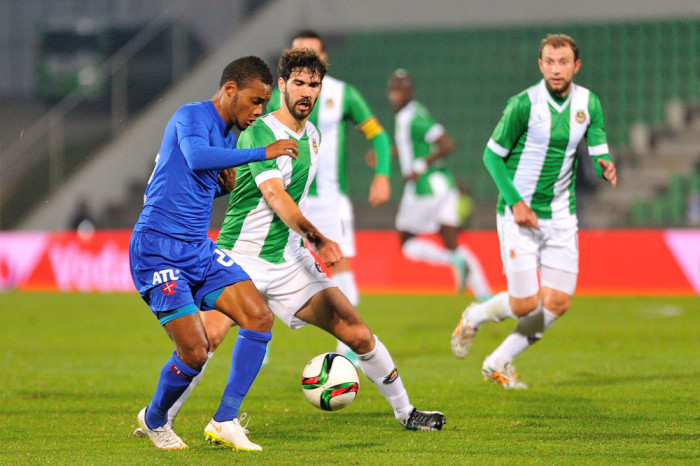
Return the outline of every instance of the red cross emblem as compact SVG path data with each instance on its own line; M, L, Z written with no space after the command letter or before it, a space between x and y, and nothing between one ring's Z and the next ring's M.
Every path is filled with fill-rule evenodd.
M170 281L161 286L161 290L165 296L169 296L175 293L177 289L177 285L174 281Z
M173 364L169 367L169 371L176 376L184 379L188 377L180 371L176 366L177 365Z

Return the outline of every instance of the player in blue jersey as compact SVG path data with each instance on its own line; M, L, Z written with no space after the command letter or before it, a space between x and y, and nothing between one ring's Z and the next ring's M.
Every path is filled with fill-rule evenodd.
M235 150L236 138L231 130L234 126L240 130L247 128L262 114L263 106L270 98L273 78L269 68L259 57L249 56L232 61L223 71L219 89L211 100L182 105L169 120L150 180L146 189L143 209L131 236L129 252L132 277L136 287L176 346L176 350L162 368L155 393L149 405L137 414L141 430L160 449L186 449L187 445L174 432L167 418L167 412L201 371L208 358L209 340L198 311L215 309L230 317L241 327L232 355L229 377L218 409L205 429L205 437L211 442L223 444L237 450L261 450L260 446L250 441L238 418L239 407L259 371L271 333L273 314L246 273L216 246L207 236L213 199L230 191L231 167L283 156L298 157L297 143L290 139L277 141L265 147Z
M311 48L287 49L280 59L278 85L283 98L279 109L263 117L241 135L238 147L254 147L277 139L284 140L291 138L299 141L299 160L278 160L265 163L252 163L240 169L218 242L222 248L230 247L228 254L245 267L276 315L292 329L312 324L340 339L357 354L361 369L385 397L391 406L396 419L408 430L440 430L445 423L445 416L439 411L420 411L411 404L402 380L388 350L366 325L348 299L323 273L301 241L302 236L317 250L319 258L329 267L344 256L339 245L322 234L303 214L302 208L321 155L319 149L320 134L308 119L318 98L327 66L324 58ZM222 313L212 312L202 316L212 349L222 342L233 323ZM190 392L186 390L167 415L173 420ZM247 241L244 252L240 254L240 246ZM200 379L194 378L191 387Z

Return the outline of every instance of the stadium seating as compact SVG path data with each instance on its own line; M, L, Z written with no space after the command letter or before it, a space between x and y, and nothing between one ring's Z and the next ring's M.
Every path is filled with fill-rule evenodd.
M667 187L661 190L647 200L639 199L635 201L630 213L630 222L633 226L642 227L670 227L697 226L700 218L694 216L700 215L700 211L692 212L693 208L700 209L700 174L696 171L686 174L675 174L671 179Z

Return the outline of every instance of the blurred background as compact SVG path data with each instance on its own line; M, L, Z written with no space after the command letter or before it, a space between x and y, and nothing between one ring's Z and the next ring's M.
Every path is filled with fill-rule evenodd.
M324 36L331 66L329 73L358 87L381 122L393 136L393 116L385 95L387 77L398 67L409 69L416 81L416 95L457 142L457 150L447 161L474 206L465 226L475 229L494 229L496 190L481 161L482 152L508 98L541 79L537 65L539 40L548 32L563 32L578 40L583 66L575 81L597 92L602 102L612 157L618 166L620 180L617 191L595 177L591 166L582 162L577 185L582 228L700 227L700 0L620 0L616 1L520 0L350 1L324 0L148 0L0 0L0 230L70 230L86 220L99 229L131 229L139 214L144 190L169 116L183 103L208 99L215 93L222 68L235 57L252 54L262 56L275 70L277 58L296 30L312 27ZM363 159L369 143L356 133L348 136L348 176L358 228L392 228L402 185L395 162L392 203L371 209L366 200L372 172ZM226 201L217 201L212 227L219 228Z

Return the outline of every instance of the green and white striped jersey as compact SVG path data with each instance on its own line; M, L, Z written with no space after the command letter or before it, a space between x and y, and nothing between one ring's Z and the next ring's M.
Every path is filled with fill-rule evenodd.
M551 96L543 80L537 84L509 99L506 108L489 141L486 150L504 158L508 173L516 190L526 204L542 219L566 218L575 214L576 147L585 135L591 156L608 156L608 149L601 106L598 97L586 88L573 84L571 91L563 102L558 102ZM502 191L499 195L497 210L502 216L506 211L506 203Z
M314 108L309 116L309 121L313 123L323 135L323 140L316 177L310 188L309 195L318 196L325 194L348 194L348 186L346 172L346 150L345 143L347 122L358 125L358 130L375 145L374 139L386 132L374 116L368 104L354 86L329 76L324 76L322 89ZM384 135L386 140L383 146L374 148L378 155L375 173L389 176L391 172L390 145L388 135ZM281 99L279 88L275 87L267 107L268 113L280 109Z
M269 206L257 186L272 178L282 178L286 191L302 210L308 191L316 170L320 140L320 134L312 123L307 122L304 130L300 136L283 124L271 114L267 114L241 133L236 148L248 148L266 146L278 140L293 138L297 140L299 155L297 161L286 155L275 159L250 163L237 168L236 185L231 194L225 217L217 242L219 248L230 249L243 255L257 256L273 263L281 263L296 256L303 247L302 237L282 221Z
M408 176L413 172L412 165L414 160L420 158L427 158L430 154L432 145L445 133L444 127L435 121L424 106L413 99L401 109L395 116L395 140L402 176ZM417 195L428 195L433 194L430 182L436 172L443 175L445 180L450 188L455 187L454 178L444 165L443 160L439 160L429 166L427 171L415 181L415 191Z

